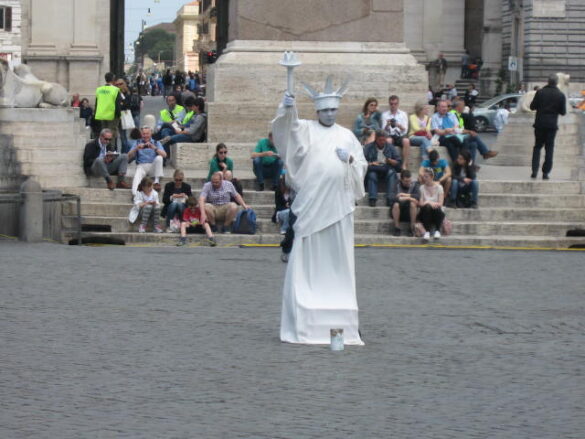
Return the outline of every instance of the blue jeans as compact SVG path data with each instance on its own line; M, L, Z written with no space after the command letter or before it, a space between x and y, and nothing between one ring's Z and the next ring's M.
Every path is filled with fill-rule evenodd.
M431 139L430 141L427 137L421 136L411 136L409 140L410 140L410 144L413 146L419 146L421 150L421 156L423 160L429 159L428 158L428 150L431 146Z
M471 199L473 203L477 203L478 201L479 183L477 179L472 180L470 184L465 184L456 179L453 179L450 191L450 197L452 201L456 200L459 193L462 192L471 192Z
M289 227L289 221L290 209L285 209L276 213L276 218L278 222L280 225L280 233L284 235Z
M126 130L119 128L119 133L121 141L121 153L127 154L128 153L130 149L130 145L126 132Z
M390 200L389 196L393 193L397 180L396 171L388 165L376 166L369 165L366 179L366 183L368 194L370 200L377 200L378 182L379 178L384 178L386 182L386 196L388 200Z
M172 202L168 205L166 213L166 224L167 228L170 224L170 221L176 216L178 215L181 220L183 213L183 212L185 208L185 203L173 202Z
M283 164L282 160L280 159L275 160L272 164L267 165L262 163L262 157L257 158L253 159L253 170L255 175L257 179L258 184L264 184L264 178L271 178L273 182L273 185L276 185L280 176Z
M472 161L475 162L477 151L479 151L482 156L486 154L489 150L488 146L484 143L478 135L474 137L467 135L464 141L464 148L469 150L471 157Z

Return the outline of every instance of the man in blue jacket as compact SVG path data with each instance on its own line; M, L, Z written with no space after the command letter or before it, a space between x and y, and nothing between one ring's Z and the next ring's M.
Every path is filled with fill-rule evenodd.
M381 179L386 182L386 189L387 205L390 206L390 194L392 194L397 181L397 173L400 172L402 161L401 163L400 155L396 149L391 143L387 143L387 133L383 130L377 130L375 134L375 141L369 144L364 147L364 155L368 163L368 167L366 177L366 184L370 207L376 207L377 197L378 181Z

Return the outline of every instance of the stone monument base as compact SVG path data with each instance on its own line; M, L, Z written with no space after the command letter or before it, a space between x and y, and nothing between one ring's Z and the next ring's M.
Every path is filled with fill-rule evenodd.
M78 109L64 108L47 109L31 108L0 108L0 190L5 191L17 190L25 177L33 177L43 189L72 186L83 186L87 184L82 164L84 146L88 139L88 131L85 127L85 121L79 118Z
M401 98L401 109L411 111L416 101L424 101L428 85L427 73L403 43L369 43L349 42L236 40L229 43L224 53L208 71L208 137L210 142L252 142L266 136L278 105L286 88L286 69L278 64L284 51L294 51L302 63L295 71L295 88L300 118L314 118L315 111L312 102L304 93L301 80L318 89L322 89L327 75L334 74L336 87L347 77L351 77L349 88L342 101L337 123L351 129L353 123L368 97L378 98L381 112L387 109L389 95L396 94Z

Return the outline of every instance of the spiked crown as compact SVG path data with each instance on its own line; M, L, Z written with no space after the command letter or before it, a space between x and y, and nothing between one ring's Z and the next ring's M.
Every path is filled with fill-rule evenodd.
M331 108L338 108L342 97L347 90L349 80L347 79L344 81L340 88L334 91L333 84L333 77L330 75L326 78L324 91L320 93L304 82L303 85L307 95L314 101L315 109L318 111Z

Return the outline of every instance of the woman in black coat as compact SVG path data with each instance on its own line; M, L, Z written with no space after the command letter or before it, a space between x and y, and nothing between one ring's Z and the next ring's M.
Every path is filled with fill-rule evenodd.
M165 185L163 196L163 208L161 212L161 216L166 218L166 227L169 228L171 220L177 216L181 219L185 208L185 204L188 197L192 196L191 186L184 182L184 172L178 169L174 171L173 180Z

